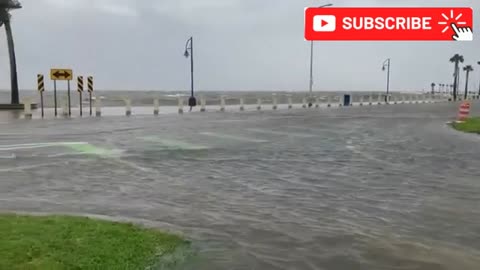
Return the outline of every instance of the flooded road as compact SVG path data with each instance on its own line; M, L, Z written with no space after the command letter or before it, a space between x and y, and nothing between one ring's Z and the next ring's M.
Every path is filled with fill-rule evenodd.
M480 267L480 137L456 132L444 125L456 115L458 104L436 104L405 105L261 112L225 113L93 118L34 121L19 120L0 123L0 210L7 211L89 214L129 220L180 233L191 239L199 254L184 269L311 269L340 270L350 269L475 270ZM474 104L473 110L479 113L478 106Z

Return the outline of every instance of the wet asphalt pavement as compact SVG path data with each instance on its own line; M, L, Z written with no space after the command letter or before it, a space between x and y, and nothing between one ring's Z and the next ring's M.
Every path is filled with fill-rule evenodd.
M182 269L316 269L337 270L352 269L439 270L448 269L477 270L480 266L480 136L458 133L444 124L455 117L459 104L441 103L435 104L367 106L363 107L282 110L269 112L219 113L173 115L44 120L15 120L0 124L0 211L88 214L132 221L180 233L192 241L199 254ZM480 103L473 103L473 113L480 114Z

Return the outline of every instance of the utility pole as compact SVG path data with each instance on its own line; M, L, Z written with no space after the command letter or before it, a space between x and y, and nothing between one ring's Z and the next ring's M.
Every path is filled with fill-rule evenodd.
M310 96L309 99L308 106L311 107L313 106L313 86L314 82L313 77L313 59L314 47L314 43L315 42L311 41L310 59L310 72L309 91ZM333 5L329 3L318 7L318 8L322 8L331 6Z

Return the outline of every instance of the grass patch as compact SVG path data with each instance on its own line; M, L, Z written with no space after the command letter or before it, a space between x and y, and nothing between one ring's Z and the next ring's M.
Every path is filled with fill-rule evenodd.
M466 122L460 123L455 123L457 122L452 123L452 127L460 131L471 133L475 133L480 134L480 117L476 117L474 118L470 118L465 121Z
M8 214L0 214L0 269L56 270L65 269L112 269L133 270L156 269L161 265L167 265L161 260L169 260L168 264L174 263L172 259L177 251L188 249L188 243L177 236L163 233L155 230L141 228L132 224L127 224L96 220L81 217L59 216L49 216L45 217L12 215Z

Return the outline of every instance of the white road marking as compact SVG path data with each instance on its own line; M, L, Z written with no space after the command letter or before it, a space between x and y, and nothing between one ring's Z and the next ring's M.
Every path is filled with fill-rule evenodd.
M237 136L233 135L216 133L208 132L203 132L199 134L203 135L223 139L228 139L240 141L256 143L264 143L269 142L268 140L264 140L251 138Z
M252 128L253 129L248 129L248 130L253 132L267 134L274 135L287 136L291 137L308 138L312 138L316 136L314 135L302 133L297 133L285 132L268 130Z
M39 164L24 166L14 167L12 168L0 169L0 172L9 172L20 171L29 169L33 169L41 167L50 166L56 165L57 166L62 164L56 163L42 163L44 164Z
M59 153L61 154L57 154L47 155L47 157L51 158L58 157L75 156L88 155L88 153Z
M0 151L9 151L13 150L30 149L41 148L57 146L81 145L89 144L85 142L55 142L53 143L38 143L24 144L4 145L0 145Z
M0 156L0 159L15 159L16 157L16 155L14 154L12 154L8 156Z
M58 142L56 143L36 143L26 144L8 145L0 146L0 151L14 150L23 149L31 149L44 147L59 146L64 146L69 147L73 150L79 151L79 153L61 153L57 154L47 155L48 158L57 157L69 156L88 155L97 155L101 157L105 157L110 159L113 161L132 168L145 172L152 172L153 170L146 168L140 166L128 161L122 160L116 156L122 154L124 150L108 150L96 147L86 142ZM4 169L0 169L0 172L12 172L25 170L54 165L60 165L57 163L42 163L44 164L39 164L9 168ZM0 156L0 159L4 158L8 158L13 159L17 157L13 154L10 156ZM80 145L83 148L79 148ZM83 147L87 147L84 150Z
M163 147L167 150L204 150L209 149L209 147L198 145L193 144L181 141L168 139L162 139L158 137L153 136L150 136L146 137L140 137L139 139L149 142L157 143L158 144Z
M366 159L372 161L382 164L394 167L399 167L399 165L394 163L389 162L378 158L366 152L360 150L354 146L352 145L346 145L346 148L350 150L354 153L360 155Z
M355 146L351 145L347 145L346 148L350 150L352 150L352 151L357 153L358 152L354 150L356 150Z
M134 163L123 160L116 158L115 157L114 161L130 167L144 172L153 172L153 170L148 168L142 167Z

